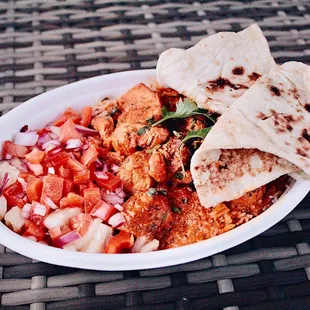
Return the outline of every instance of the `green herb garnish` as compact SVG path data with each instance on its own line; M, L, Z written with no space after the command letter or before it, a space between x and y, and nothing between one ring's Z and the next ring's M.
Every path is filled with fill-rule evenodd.
M151 129L150 128L149 126L143 126L145 127L141 127L137 132L137 133L139 136L143 135L146 131L147 130Z
M176 106L176 111L174 112L169 112L166 107L162 107L162 114L163 118L157 122L152 125L152 126L156 126L165 121L171 119L181 119L196 115L203 115L210 119L215 124L215 120L213 116L210 116L208 112L202 109L199 109L195 103L186 98L183 102L181 98Z
M161 145L159 144L157 145L152 148L147 150L147 153L152 155L154 151L155 151L161 147Z
M157 192L156 188L149 188L149 191L148 189L147 193L149 196L154 196Z
M211 126L212 127L207 127L199 130L195 130L189 131L186 137L182 140L180 146L179 144L179 148L180 150L181 146L189 140L195 138L199 138L204 139L207 135L211 129L213 127Z
M148 125L153 125L155 123L155 119L153 115L151 118L147 118L146 121Z
M162 188L157 191L157 192L163 194L161 195L167 196L167 190L163 188Z
M183 211L182 210L175 206L174 206L171 208L173 213L175 213L179 214Z
M175 174L175 178L179 180L181 180L185 177L184 176L182 172L178 172Z
M165 212L164 216L163 214L162 222L165 222L167 218L168 212Z

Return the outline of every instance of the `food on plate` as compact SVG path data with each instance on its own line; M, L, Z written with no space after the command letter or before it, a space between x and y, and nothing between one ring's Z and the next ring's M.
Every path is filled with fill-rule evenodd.
M157 65L157 79L159 84L173 89L196 102L199 107L205 109L221 114L257 80L262 75L269 72L269 70L276 65L271 55L267 41L259 27L255 24L238 33L230 32L220 32L203 39L194 46L186 50L180 49L172 48L162 53L159 58Z
M231 106L219 119L207 136L199 149L194 155L191 162L191 171L200 201L204 207L214 206L221 202L236 199L248 192L273 180L284 174L302 172L310 176L310 116L307 106L310 101L310 68L305 64L294 62L288 62L264 75Z
M86 106L80 111L69 107L43 128L35 129L25 125L9 140L3 142L0 166L0 220L13 231L33 241L67 250L94 253L142 253L187 245L219 235L247 222L269 208L288 187L292 181L288 174L296 175L309 174L309 84L310 76L308 66L297 63L287 63L278 68L271 57L267 43L258 26L254 25L239 33L221 33L203 40L196 46L186 52L173 50L162 55L157 68L159 86L153 89L141 82L128 90L119 98L104 98L92 106ZM214 84L217 79L221 85Z

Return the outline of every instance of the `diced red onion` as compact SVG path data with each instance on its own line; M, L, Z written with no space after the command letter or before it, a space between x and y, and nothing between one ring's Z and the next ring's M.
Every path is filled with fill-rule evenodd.
M140 237L138 237L135 242L131 250L131 252L135 253L139 252L142 247L147 243L147 238L144 236Z
M119 204L114 204L114 206L117 210L122 211L123 211L124 208L122 208L124 207Z
M99 171L95 171L94 173L97 178L103 180L107 180L108 178L108 176L103 172Z
M32 241L37 242L37 238L34 236L24 236L25 238Z
M22 211L22 216L24 219L28 219L29 217L32 206L31 204L27 203L23 206Z
M48 173L51 174L55 174L55 168L53 167L48 167Z
M44 171L43 170L43 166L40 164L33 164L29 162L27 162L27 164L30 170L34 172L33 173L37 176L43 175Z
M82 134L86 135L90 135L90 136L94 135L98 135L99 133L98 131L91 129L81 125L75 125L75 129Z
M43 205L39 203L35 203L34 208L34 209L33 213L37 215L45 216L47 212L47 210L46 206Z
M102 168L103 167L103 163L98 159L96 161L96 168Z
M52 140L58 139L60 137L55 134L51 132L50 134L49 132L49 136L50 136Z
M120 169L120 167L118 165L114 164L112 164L110 168L113 173L117 173Z
M82 146L82 143L80 139L69 139L66 143L66 144L65 148L68 149L73 149L78 148Z
M54 126L49 126L50 131L55 135L58 137L60 137L60 127Z
M123 190L123 188L117 188L115 191L116 194L120 197L124 199L124 197L125 199L127 195Z
M43 142L42 149L48 151L55 147L60 145L62 143L58 140L54 139L55 140L49 140L44 143Z
M110 218L108 222L108 224L115 228L116 227L117 227L123 224L124 222L125 224L125 219L123 215L121 213L117 213L110 217Z
M0 195L1 195L3 190L6 186L8 183L10 179L10 177L8 173L9 172L5 172L3 177L1 186L0 187Z
M45 197L44 202L46 205L55 210L56 209L58 209L58 206L53 202L51 198L47 197Z
M17 179L22 186L24 192L25 191L26 191L27 184L25 180L22 178L18 177Z
M58 153L63 149L61 145L57 146L48 151L48 154L54 155Z
M14 143L18 145L25 146L35 146L38 141L39 137L37 133L33 132L17 132L14 136Z
M13 156L9 154L6 154L4 158L4 159L9 160L13 158Z
M102 199L109 203L114 205L117 204L122 204L124 203L124 199L123 199L116 194L112 192L111 193L107 194L109 193L103 193L102 195Z
M28 171L28 167L26 162L22 162L24 163L21 163L19 170L22 172L27 172Z
M48 141L52 139L50 138L49 134L46 133L44 134L43 135L39 137L38 142L39 145L42 145Z
M104 172L108 172L108 166L105 162L103 165L102 171Z
M77 231L71 231L66 234L62 236L55 240L55 245L59 247L62 247L82 237L81 236Z
M155 239L151 241L142 247L139 251L139 253L144 253L154 251L158 249L159 245L159 241L156 239Z
M87 143L85 144L84 144L82 148L83 150L87 150L89 148L89 144Z

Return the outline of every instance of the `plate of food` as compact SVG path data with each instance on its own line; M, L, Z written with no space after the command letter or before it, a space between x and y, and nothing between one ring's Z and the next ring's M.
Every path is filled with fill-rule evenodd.
M310 68L304 64L292 61L278 66L271 56L267 41L258 25L252 25L239 33L225 32L209 36L187 50L169 49L160 55L156 69L123 72L96 77L75 83L47 92L29 100L0 118L1 141L0 184L0 243L23 255L52 264L96 270L130 270L162 267L193 261L233 247L263 232L282 219L307 195L310 185Z

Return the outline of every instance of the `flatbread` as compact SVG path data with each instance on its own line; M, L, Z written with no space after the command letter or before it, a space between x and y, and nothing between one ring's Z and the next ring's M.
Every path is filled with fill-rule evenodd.
M259 187L285 174L301 171L303 174L310 175L310 67L304 64L296 62L289 62L279 67L274 67L270 72L262 77L248 90L223 114L207 136L201 146L192 157L191 166L191 171L201 204L206 207L213 206L221 202L239 198L247 192Z
M269 72L275 63L271 55L267 41L259 27L255 23L244 30L237 33L231 32L221 32L205 38L195 45L187 50L172 48L162 53L159 58L156 70L158 83L162 86L172 88L196 102L199 107L205 109L221 114L254 83L262 75Z

